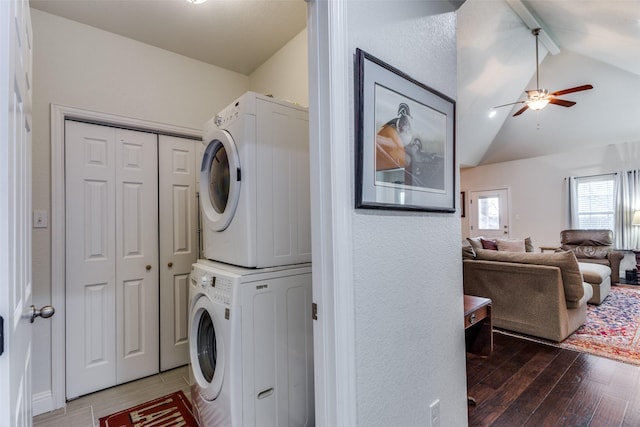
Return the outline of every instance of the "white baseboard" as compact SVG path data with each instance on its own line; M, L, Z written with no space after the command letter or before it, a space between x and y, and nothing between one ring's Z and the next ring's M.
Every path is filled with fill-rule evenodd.
M52 411L59 408L54 408L53 397L53 393L49 390L32 395L32 408L33 416L35 416Z

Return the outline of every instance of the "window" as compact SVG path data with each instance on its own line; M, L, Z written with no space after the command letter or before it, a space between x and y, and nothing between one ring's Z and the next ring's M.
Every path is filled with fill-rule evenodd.
M605 229L614 230L614 215L615 209L614 186L614 174L603 175L587 177L580 177L576 178L577 199L577 228L582 229Z

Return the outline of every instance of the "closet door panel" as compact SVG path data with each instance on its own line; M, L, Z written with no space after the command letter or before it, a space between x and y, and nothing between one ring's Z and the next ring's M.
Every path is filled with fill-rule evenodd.
M197 172L195 161L197 141L169 136L159 136L159 163L161 172L159 177L160 209L160 297L160 369L166 370L189 363L188 332L188 294L191 265L197 260L198 250L198 242L196 237L197 221L197 207L195 187Z
M116 258L115 253L115 171L114 165L115 137L113 129L77 122L67 121L65 125L66 139L65 145L66 167L65 185L66 235L66 374L67 399L114 385L116 376L115 283Z
M116 224L115 228L117 268L116 279L116 309L115 313L117 333L117 384L153 374L158 372L158 299L158 173L157 134L116 129L115 171L116 177Z

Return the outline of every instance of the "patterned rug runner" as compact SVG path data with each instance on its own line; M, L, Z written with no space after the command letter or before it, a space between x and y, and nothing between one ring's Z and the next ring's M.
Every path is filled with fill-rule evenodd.
M164 396L122 411L100 418L100 427L197 427L198 425L193 415L191 404L182 391Z
M588 353L640 366L640 288L612 286L611 292L601 305L588 305L586 322L577 330L561 343L554 343L536 338L532 338L536 341L575 351ZM517 337L531 339L509 331L496 331Z

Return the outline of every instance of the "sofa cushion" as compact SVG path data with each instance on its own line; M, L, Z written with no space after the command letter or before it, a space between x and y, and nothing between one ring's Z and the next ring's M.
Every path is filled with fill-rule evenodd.
M476 251L476 259L481 260L496 261L527 264L554 266L559 268L561 273L563 283L563 287L568 308L574 308L579 306L579 302L584 295L583 278L575 255L571 252L535 253L527 253L507 252L484 250L481 249Z
M472 247L474 251L480 249L484 249L482 243L482 239L489 240L494 240L482 236L477 237L470 237L466 238L466 239ZM524 243L526 252L534 252L534 249L532 241L530 237L524 238Z
M523 239L496 239L496 243L498 251L517 252L526 252L525 243Z
M474 259L475 257L475 252L472 246L467 241L463 240L462 245L462 256L463 260L466 259Z
M563 230L560 236L562 250L570 250L574 252L577 258L605 259L612 250L613 246L613 232L610 230L599 230Z
M578 264L583 276L583 280L588 283L595 284L599 284L605 281L611 274L611 270L608 266L600 264L594 263L587 263L579 262Z

